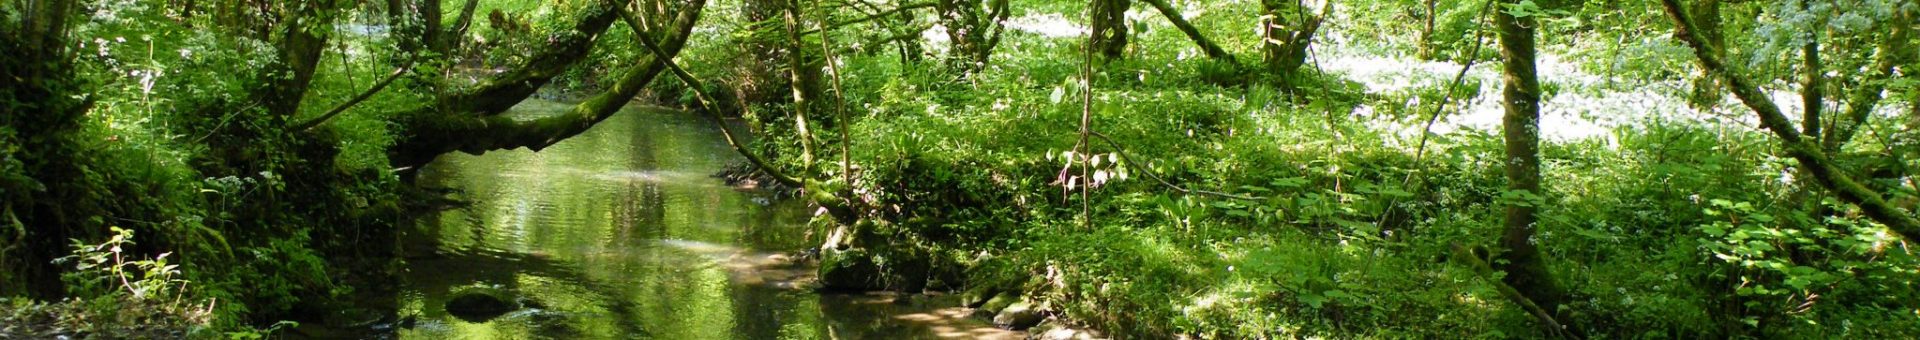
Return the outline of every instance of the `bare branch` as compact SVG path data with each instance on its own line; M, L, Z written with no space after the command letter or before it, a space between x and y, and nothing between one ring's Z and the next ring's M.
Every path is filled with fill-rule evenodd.
M397 69L370 88L316 118L295 126L290 130L303 131L312 129L354 106L370 98L407 73L414 64L410 63Z
M701 82L675 63L671 57L659 58L666 69L680 80L695 94L697 110L703 113L719 127L726 142L756 167L760 168L780 183L794 187L805 187L804 182L798 178L787 175L739 142L731 128L720 116L714 108L712 97L707 95ZM634 34L643 46L656 55L668 56L648 34ZM636 31L642 31L644 26L631 12L621 9L622 18Z

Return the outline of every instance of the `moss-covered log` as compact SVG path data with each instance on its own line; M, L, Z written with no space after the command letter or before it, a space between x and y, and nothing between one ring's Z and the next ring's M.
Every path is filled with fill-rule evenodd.
M664 60L673 56L649 55L639 60L612 86L562 114L528 120L502 115L472 114L476 111L450 110L428 106L404 113L395 119L406 129L400 140L389 151L390 161L398 167L422 166L441 154L457 151L478 155L487 151L525 147L536 151L583 132L618 111L665 69ZM667 53L676 54L685 44L704 5L704 0L694 0L682 10L671 26L671 34L666 34L662 44ZM513 100L497 99L495 103L476 104L490 109L494 106L510 107L532 93L516 93ZM609 13L609 20L617 19L619 12L612 8L595 9Z
M616 7L626 2L606 0L600 1L584 10L580 18L570 29L554 33L546 40L551 41L548 47L510 70L483 81L471 89L447 96L441 102L442 107L423 109L446 112L486 116L503 113L532 94L573 65L586 58L600 35L605 32L618 17ZM668 40L684 40L683 36ZM679 50L675 42L673 50ZM642 64L651 63L643 60Z

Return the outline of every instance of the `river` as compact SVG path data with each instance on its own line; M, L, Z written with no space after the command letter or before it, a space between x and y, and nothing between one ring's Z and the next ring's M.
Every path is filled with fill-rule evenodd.
M406 257L397 314L412 320L397 330L399 338L426 339L633 339L831 339L1022 338L1024 334L997 330L954 306L951 297L886 294L818 294L804 287L812 268L781 265L788 255L819 241L807 231L808 212L798 203L772 199L768 193L735 189L710 176L738 158L708 120L683 112L634 106L583 133L537 153L526 149L488 152L484 155L448 154L424 169L418 181L424 186L450 188L472 205L434 215L403 233L401 246ZM494 318L471 320L449 314L444 307L454 294L474 290L503 291L523 307ZM529 99L512 114L529 117L564 111L568 104Z

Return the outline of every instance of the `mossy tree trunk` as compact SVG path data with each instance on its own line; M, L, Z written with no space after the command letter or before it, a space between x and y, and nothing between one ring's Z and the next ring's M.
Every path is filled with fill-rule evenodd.
M1906 239L1920 238L1920 219L1916 219L1912 212L1891 204L1882 193L1873 190L1836 165L1831 156L1822 145L1823 136L1810 136L1803 134L1775 103L1737 66L1724 63L1719 52L1721 47L1712 45L1701 35L1695 20L1688 13L1688 8L1676 0L1662 0L1663 8L1675 24L1675 36L1694 50L1694 55L1702 69L1713 75L1744 104L1757 115L1763 126L1782 141L1785 149L1813 179L1843 201L1858 206L1867 217L1886 226L1893 232ZM1872 94L1869 100L1850 104L1849 110L1863 110L1870 112L1881 90L1855 90ZM1897 65L1890 58L1906 54L1882 53L1875 65ZM1869 80L1890 75L1881 71L1866 75ZM1881 81L1864 81L1862 86L1880 86ZM1844 144L1844 140L1837 136L1829 139ZM1895 26L1907 25L1905 19Z
M51 0L20 3L18 21L0 21L0 55L0 77L7 85L0 85L0 296L25 295L41 299L57 299L65 292L59 277L65 267L50 260L67 255L68 239L92 237L105 227L87 219L99 208L90 201L87 171L79 160L88 155L69 138L81 128L81 122L91 103L78 95L86 90L74 71L73 45L68 36L81 5L77 0Z
M1232 55L1206 37L1175 8L1166 0L1140 0L1149 4L1162 14L1173 25L1191 40L1210 58L1221 61L1234 62Z
M1725 46L1725 40L1721 25L1721 0L1699 0L1692 5L1692 13L1698 13L1699 20L1698 24L1699 34L1706 43L1721 47L1720 49L1715 49L1713 53L1722 53ZM1692 78L1692 92L1689 98L1690 104L1696 109L1704 111L1711 111L1724 98L1718 80L1703 69ZM1723 54L1716 57L1724 58Z
M1424 11L1418 12L1423 24L1417 38L1417 45L1416 58L1423 60L1434 60L1436 49L1434 39L1434 35L1436 28L1439 15L1438 0L1422 0Z
M1326 2L1319 13L1315 13L1299 0L1261 0L1261 15L1260 26L1261 42L1264 63L1269 72L1284 78L1293 76L1305 63L1310 46L1324 19L1325 14L1332 9L1332 1Z
M1004 22L1010 13L1008 0L938 0L935 4L937 20L945 28L951 44L948 60L950 68L969 74L985 69L990 62L992 53L997 46L1004 29Z
M268 77L272 80L260 94L268 112L282 122L296 114L314 77L318 62L326 48L335 15L328 13L340 9L342 2L330 0L311 0L307 1L287 1L278 3L276 8L283 21L273 28L273 41L279 55L278 66L271 68L274 73L284 72L284 76Z
M1131 4L1131 0L1091 0L1090 4L1092 37L1089 48L1093 49L1095 53L1107 59L1119 59L1123 57L1128 44L1129 32L1125 15Z
M459 96L480 98L483 93L504 92L516 96L509 98L488 97L496 104L472 106L465 110L424 107L400 114L396 121L406 129L388 153L391 162L398 167L422 166L442 154L456 151L478 154L493 150L519 148L538 150L583 132L616 112L635 97L644 86L665 69L664 60L673 56L647 55L634 63L615 84L562 114L531 120L521 120L497 114L530 95L537 86L530 87L525 83L544 82L566 66L579 60L594 40L589 37L581 37L580 46L563 46L559 49L579 49L578 56L564 53L543 62L524 66L531 69L553 70L553 73L519 70L487 83L500 85L480 87ZM666 33L651 31L667 53L676 54L685 44L705 4L705 0L693 0L683 6ZM586 18L593 21L605 16L608 23L620 17L611 0L604 6L591 10ZM596 31L605 31L605 25L599 25Z
M1495 263L1507 274L1501 279L1527 299L1550 313L1564 302L1566 294L1549 271L1535 236L1539 222L1537 205L1544 203L1541 181L1539 154L1539 110L1541 93L1536 71L1535 22L1531 17L1516 17L1508 10L1497 11L1495 19L1504 62L1502 99L1504 104L1503 131L1506 152L1505 171L1509 191L1522 198L1506 204L1505 219L1500 245L1503 249Z

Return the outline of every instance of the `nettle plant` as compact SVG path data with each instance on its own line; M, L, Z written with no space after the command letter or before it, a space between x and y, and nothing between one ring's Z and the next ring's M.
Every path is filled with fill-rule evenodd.
M1697 239L1707 262L1720 264L1724 270L1713 271L1710 275L1727 283L1750 314L1741 320L1753 326L1759 322L1759 315L1798 315L1810 310L1829 295L1836 295L1850 286L1872 285L1872 281L1912 276L1915 271L1910 265L1912 257L1898 246L1888 247L1901 242L1885 232L1885 228L1840 214L1817 220L1800 213L1781 218L1748 202L1737 202L1724 199L1711 199L1704 213L1712 220L1696 229L1702 233ZM1838 203L1828 199L1825 204L1836 207Z
M137 300L167 297L178 297L183 294L188 281L179 278L180 274L179 266L168 262L169 253L162 253L150 259L132 259L125 248L134 244L133 230L117 227L111 227L113 235L103 243L91 244L78 239L72 240L73 254L55 260L58 264L74 264L74 271L63 275L70 287L75 287L81 292L98 296L118 295L123 294Z

